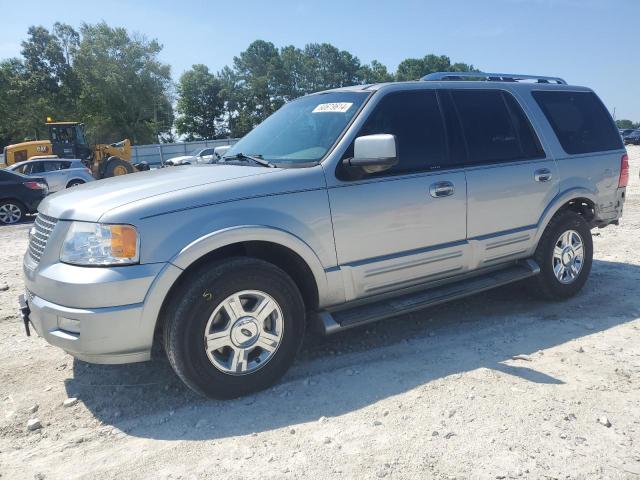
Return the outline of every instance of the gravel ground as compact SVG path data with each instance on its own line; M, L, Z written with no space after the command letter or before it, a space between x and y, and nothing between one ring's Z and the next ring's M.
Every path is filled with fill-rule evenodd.
M22 291L21 262L30 223L0 228L0 470L1 479L36 478L235 478L598 478L640 478L640 288L640 201L639 188L640 147L630 147L631 179L622 225L594 231L595 260L590 280L581 294L565 303L545 303L530 297L519 284L327 339L309 337L295 366L277 387L247 398L224 402L204 400L184 389L164 359L124 366L98 366L77 361L37 337L26 338L16 311L16 296Z

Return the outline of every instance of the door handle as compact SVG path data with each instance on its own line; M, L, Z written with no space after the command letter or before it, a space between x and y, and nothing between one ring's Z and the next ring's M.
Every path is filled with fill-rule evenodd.
M434 183L430 186L429 191L430 195L435 198L440 198L453 195L454 191L455 191L453 183L448 181L444 181L442 182L438 182Z
M534 173L534 180L538 182L547 182L551 180L552 178L552 174L550 170L546 168L541 168L543 169L536 170Z

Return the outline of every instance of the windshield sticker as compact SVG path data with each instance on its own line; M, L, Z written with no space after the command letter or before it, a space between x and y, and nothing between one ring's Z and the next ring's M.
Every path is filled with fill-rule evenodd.
M312 113L320 113L324 112L339 113L346 113L353 104L354 103L346 102L338 102L334 103L325 103L317 105L313 110Z

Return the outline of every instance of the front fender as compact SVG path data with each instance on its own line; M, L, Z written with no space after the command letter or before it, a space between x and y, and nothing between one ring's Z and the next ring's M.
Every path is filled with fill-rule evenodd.
M328 284L324 268L319 258L310 246L297 236L278 228L260 225L248 225L225 228L208 234L190 243L177 253L169 262L181 269L186 269L199 259L211 252L223 247L237 243L252 241L262 241L277 244L290 249L302 258L310 269L314 277L318 290L319 298L327 298L333 296L328 293Z

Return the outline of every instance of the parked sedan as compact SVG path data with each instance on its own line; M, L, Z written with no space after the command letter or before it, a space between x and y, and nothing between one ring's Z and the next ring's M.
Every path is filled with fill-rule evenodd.
M47 181L51 192L55 192L96 180L91 174L91 170L79 159L62 159L55 157L34 157L33 159L13 165L8 169L28 176L35 176L44 177Z
M23 219L26 214L31 213L35 213L40 202L48 193L48 188L47 181L41 177L29 177L16 172L12 172L7 170L0 170L0 224L11 224L16 223Z
M623 138L625 144L640 145L640 129L638 129L629 134Z
M190 154L182 156L174 157L165 161L163 166L169 166L188 165L200 163L212 163L214 156L214 152L215 148L211 147L205 148L200 148L193 151Z

